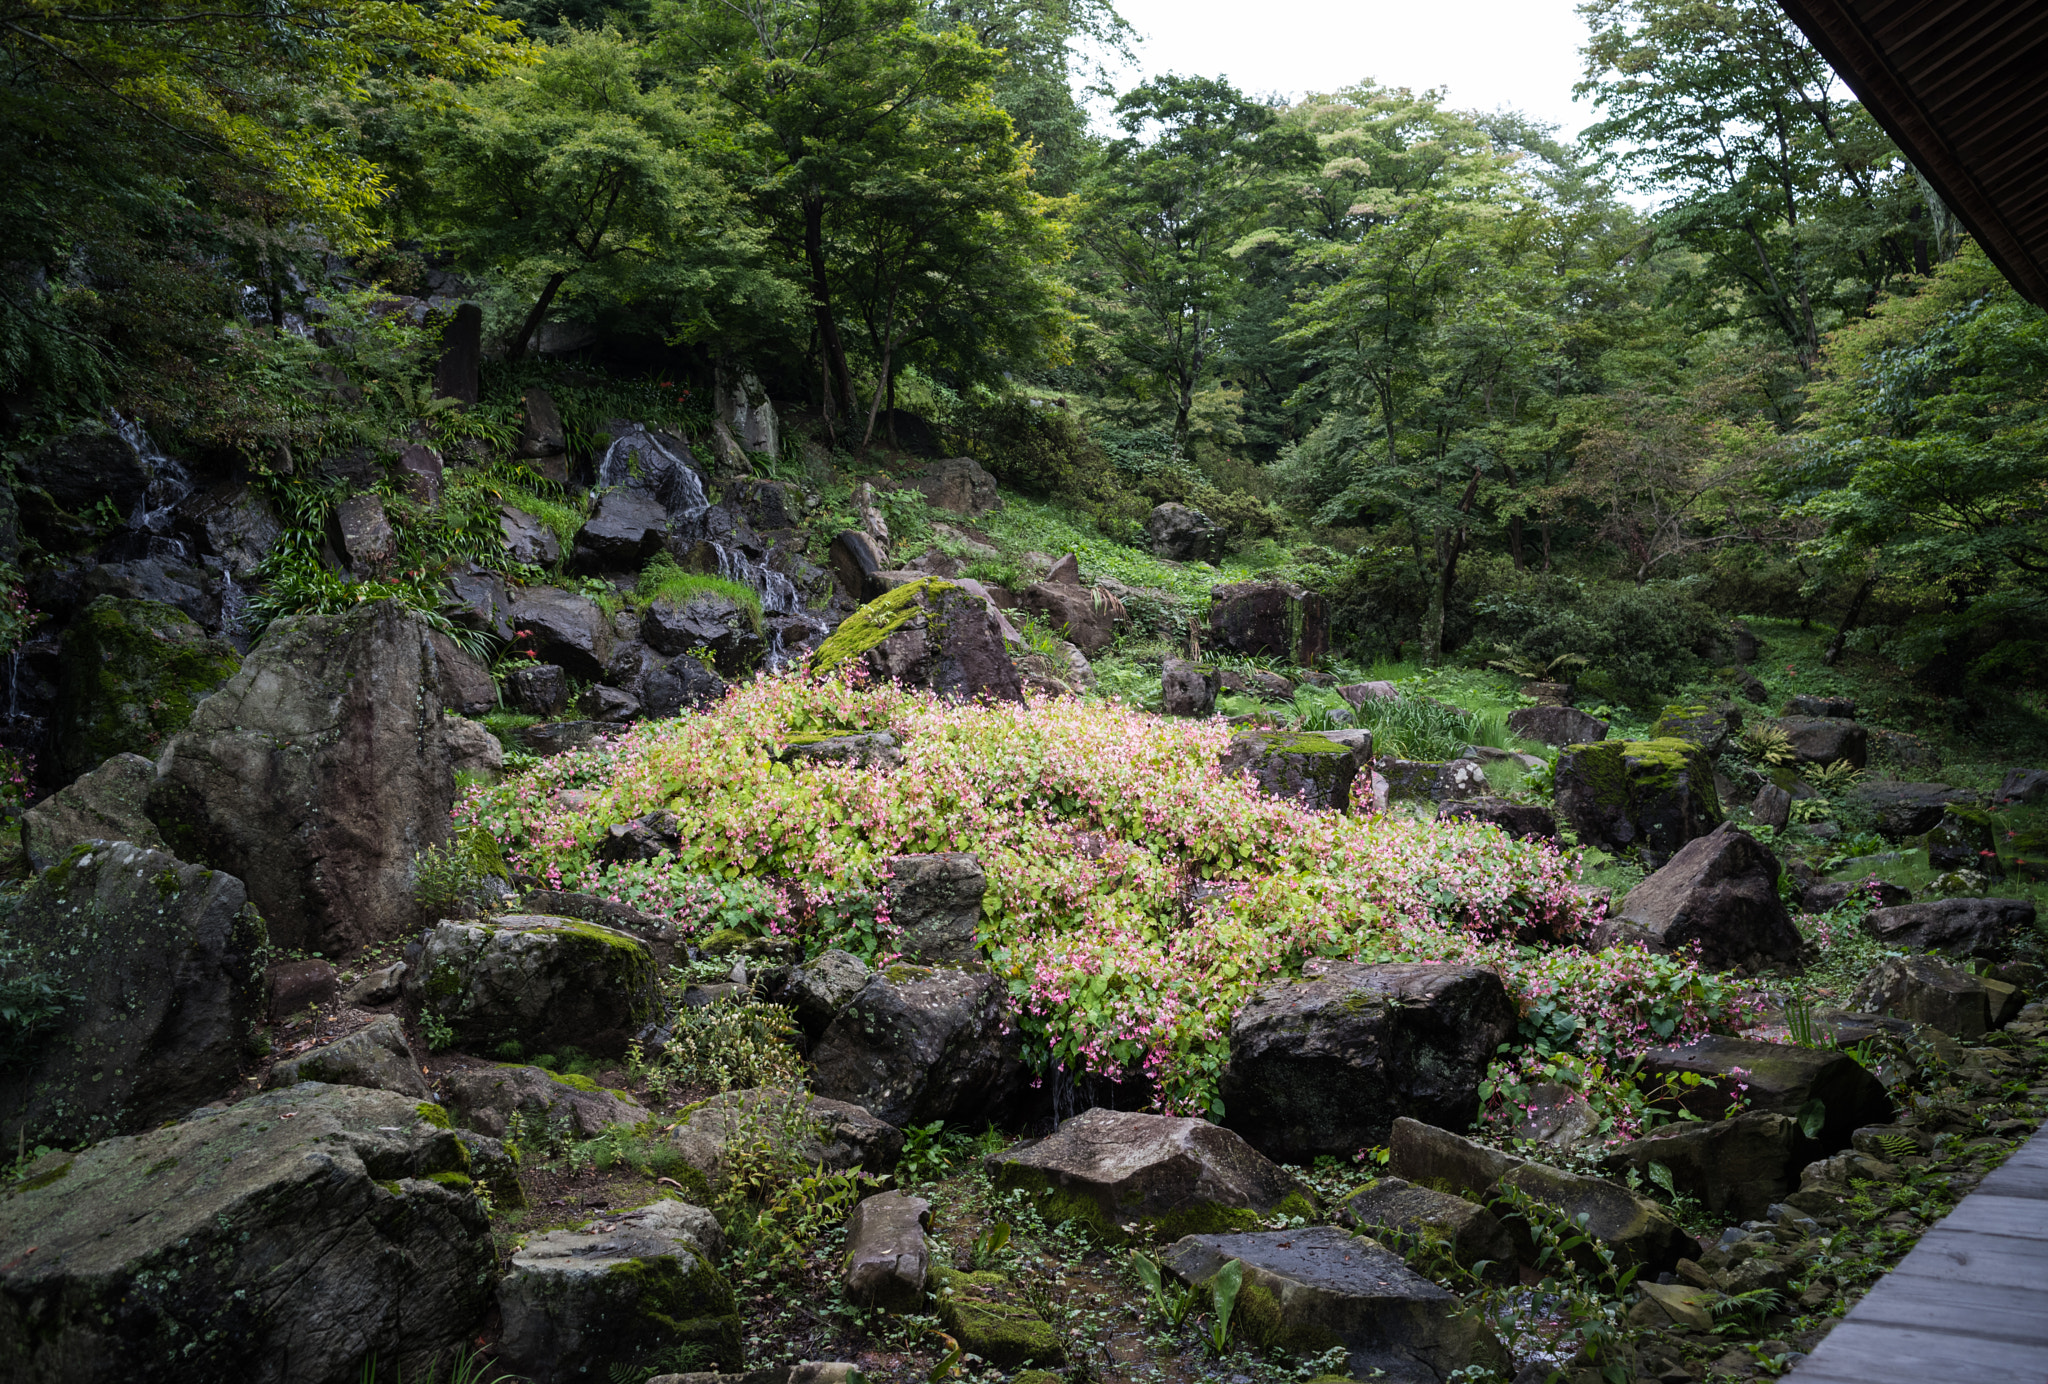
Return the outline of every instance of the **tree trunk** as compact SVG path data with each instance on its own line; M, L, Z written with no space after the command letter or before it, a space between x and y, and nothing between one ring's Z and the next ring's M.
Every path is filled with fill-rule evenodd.
M822 234L823 196L814 194L805 200L805 251L810 272L814 315L829 375L831 399L850 420L857 407L856 396L832 305Z
M1832 667L1838 660L1844 650L1846 637L1856 623L1867 598L1875 583L1875 571L1867 574L1854 592L1839 626L1822 656L1822 665Z
M1468 528L1462 523L1454 529L1440 531L1435 541L1437 580L1433 586L1430 604L1425 613L1421 634L1422 660L1426 666L1441 662L1444 630L1450 594L1455 582L1456 572L1468 534ZM1475 500L1481 473L1476 466L1457 510L1461 516L1468 515Z
M1515 515L1510 519L1509 530L1509 538L1512 562L1515 570L1519 572L1525 570L1524 551L1522 533L1522 519L1520 515Z
M566 279L568 271L558 271L550 276L537 301L525 319L518 333L508 349L507 361L515 362L522 358L531 339L543 321L555 295Z

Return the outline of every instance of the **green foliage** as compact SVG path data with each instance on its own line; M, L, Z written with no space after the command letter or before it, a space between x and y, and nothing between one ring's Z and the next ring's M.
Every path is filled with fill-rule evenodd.
M1497 1188L1490 1203L1504 1221L1518 1221L1535 1247L1533 1270L1538 1279L1533 1292L1487 1285L1478 1292L1479 1302L1499 1328L1511 1352L1518 1357L1538 1351L1551 1358L1582 1358L1601 1380L1628 1384L1632 1331L1625 1323L1626 1300L1638 1272L1637 1266L1622 1268L1613 1250L1586 1230L1586 1212L1575 1220L1510 1185Z
M27 1062L35 1053L38 1037L56 1027L69 1005L84 997L63 989L52 980L43 963L28 946L4 931L0 931L0 1070Z
M483 906L485 881L495 879L509 885L510 874L498 842L487 831L472 827L454 833L448 842L419 851L412 863L413 896L422 909L440 916L462 916Z
M1456 758L1474 743L1494 743L1505 736L1504 722L1497 715L1486 717L1415 693L1394 698L1370 699L1352 711L1355 724L1372 730L1374 755L1416 760L1445 760Z
M971 1155L973 1143L972 1139L956 1131L949 1132L941 1120L926 1125L905 1127L904 1148L898 1164L898 1177L909 1183L934 1182L949 1174L957 1160Z
M436 1011L429 1009L422 1012L420 1020L420 1028L430 1051L440 1051L451 1047L455 1041L455 1033L443 1016Z
M1171 1330L1179 1330L1198 1300L1198 1289L1192 1284L1184 1285L1172 1280L1154 1260L1133 1249L1129 1261L1131 1271L1148 1294L1161 1324Z
M1233 1321L1244 1278L1244 1262L1232 1258L1208 1282L1211 1298L1211 1324L1203 1342L1212 1357L1220 1359L1227 1351L1231 1342Z
M635 600L644 604L659 600L678 605L686 604L694 597L706 594L722 597L735 603L746 613L756 633L761 630L762 610L759 594L743 583L684 571L667 552L657 553L643 568L634 589Z
M671 1036L658 1062L649 1067L649 1087L664 1090L669 1082L710 1086L719 1091L784 1086L801 1078L802 1065L791 1042L796 1027L790 1010L746 996L724 996L708 1005L679 1007Z

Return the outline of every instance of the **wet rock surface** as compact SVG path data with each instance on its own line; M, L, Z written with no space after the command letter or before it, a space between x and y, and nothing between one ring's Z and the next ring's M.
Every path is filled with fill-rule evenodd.
M1805 943L1778 894L1779 862L1754 837L1726 822L1708 834L1688 842L1651 876L1629 891L1623 907L1601 934L1603 943L1632 942L1660 952L1696 954L1703 966L1716 970L1796 963Z
M829 1025L813 1050L814 1086L820 1095L861 1105L886 1122L899 1127L936 1120L974 1121L1006 1114L1023 1095L1028 1079L1021 1057L1017 1032L1007 1015L1007 987L992 975L903 967L873 976Z
M482 923L442 922L425 933L417 966L406 974L408 994L447 1024L456 1039L486 1052L512 1040L544 1051L567 1044L590 1052L616 1054L655 1016L658 998L653 960L643 942L629 934L578 920L511 914Z

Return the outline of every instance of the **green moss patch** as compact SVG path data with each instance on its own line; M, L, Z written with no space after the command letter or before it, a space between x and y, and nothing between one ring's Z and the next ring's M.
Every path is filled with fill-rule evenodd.
M1029 1364L1057 1367L1065 1363L1066 1357L1059 1337L1048 1324L1020 1300L1014 1285L1003 1274L962 1272L941 1266L932 1270L932 1287L940 1320L964 1350L1006 1370Z
M824 673L864 654L924 612L926 598L955 588L955 584L935 578L925 578L892 591L862 607L844 621L813 653L810 666L814 672Z

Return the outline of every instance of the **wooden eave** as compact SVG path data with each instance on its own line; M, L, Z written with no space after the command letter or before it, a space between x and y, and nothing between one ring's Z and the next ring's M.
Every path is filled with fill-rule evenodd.
M1778 0L1785 12L1796 22L1967 228L2021 294L2048 308L2048 4L2040 0Z

